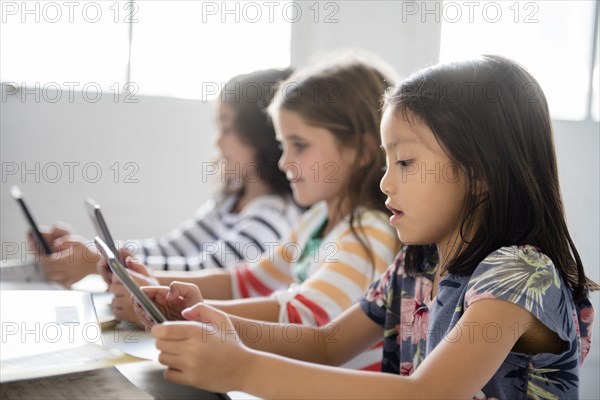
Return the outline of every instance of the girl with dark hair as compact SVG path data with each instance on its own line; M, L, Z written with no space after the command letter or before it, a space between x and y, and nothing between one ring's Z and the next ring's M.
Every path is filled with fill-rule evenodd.
M292 73L291 69L283 70L270 69L237 76L226 83L220 93L220 100L218 104L217 121L219 128L219 136L217 143L221 151L221 159L224 163L221 175L225 179L224 194L236 194L239 198L235 208L241 209L249 197L256 197L248 194L248 187L257 181L267 188L263 192L286 196L291 194L291 187L284 174L277 165L281 152L267 108L276 92L277 86ZM229 149L221 145L227 138L232 138L247 149L251 150L252 154L248 163L236 163L230 161L236 156L236 152L243 153L238 147ZM229 179L231 172L240 174L234 179Z
M169 367L165 374L166 379L219 392L241 390L266 398L518 398L549 399L578 397L579 366L589 350L593 310L587 296L597 285L585 277L581 261L566 225L559 187L551 124L546 100L535 79L522 66L502 57L486 56L476 60L435 66L417 73L388 93L382 123L382 141L388 168L381 182L392 223L405 246L387 272L372 284L362 301L324 328L298 328L299 333L290 341L286 326L251 323L201 303L181 312L190 322L165 324L152 327L161 362ZM337 369L284 358L270 353L321 364L340 365L384 337L383 374Z

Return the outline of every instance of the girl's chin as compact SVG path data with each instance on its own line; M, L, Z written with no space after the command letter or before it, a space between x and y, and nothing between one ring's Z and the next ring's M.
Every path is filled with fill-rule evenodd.
M293 190L293 196L295 201L298 205L302 207L306 207L306 208L311 206L316 203L315 202L314 200L307 198L303 196L299 193L297 191Z

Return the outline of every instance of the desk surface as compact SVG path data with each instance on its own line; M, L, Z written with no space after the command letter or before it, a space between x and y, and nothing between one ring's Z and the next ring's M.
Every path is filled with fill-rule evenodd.
M118 365L116 368L131 382L157 399L253 399L258 399L248 394L240 392L233 392L228 395L214 393L182 385L178 385L164 380L162 376L165 367L158 363L158 351L154 345L154 339L144 331L136 329L134 325L120 323L113 328L102 333L104 345L116 348L122 351L138 357L150 360L146 361ZM27 289L32 290L62 290L61 286L53 283L40 281L12 281L8 279L0 279L0 289L9 290ZM91 275L74 285L73 289L85 291L101 291L106 290L106 286L99 276ZM9 269L2 268L2 278L8 277L5 272ZM2 267L6 267L3 262Z
M35 292L16 290L16 284L2 285L0 292L3 298L2 304L6 306L2 311L3 323L9 323L20 329L24 326L28 331L27 335L15 333L8 335L11 341L5 343L3 337L2 354L8 358L15 357L33 356L39 352L57 351L68 346L91 344L91 335L83 335L83 328L96 319L92 303L83 293L58 290L43 290L43 283L30 283L20 288L39 289ZM97 345L102 344L148 360L117 365L115 368L130 382L156 399L175 399L179 400L196 399L228 399L228 395L222 395L165 381L162 375L165 368L157 362L158 352L154 345L154 339L144 331L136 329L135 325L120 323L110 330L102 331L102 338L98 327ZM67 321L72 324L66 328L55 321L55 309L68 309L70 319L77 317L77 321ZM15 386L13 391L5 393L8 397L20 398L20 389ZM8 306L15 301L20 303L20 307L14 308ZM44 330L47 325L53 327L52 335ZM69 307L55 307L56 304L69 304ZM48 372L41 371L39 376L47 376ZM31 318L31 321L21 322L25 318ZM81 299L81 305L73 304ZM63 332L65 328L70 333ZM48 367L54 372L54 367ZM46 292L50 296L46 299ZM31 302L32 297L37 300ZM27 339L24 343L23 335Z
M203 399L216 399L228 399L228 396L214 393L186 386L175 384L164 380L162 376L165 367L154 361L145 361L136 363L124 364L117 366L117 369L131 382L139 388L150 394L156 399Z
M149 359L149 361L138 362L118 365L116 368L131 382L157 399L179 399L183 400L192 399L228 399L226 395L218 394L182 385L175 384L164 380L162 374L165 367L158 363L158 351L154 345L154 340L151 335L142 330L137 329L134 324L119 323L112 329L103 332L103 339L104 345L109 346L138 357Z

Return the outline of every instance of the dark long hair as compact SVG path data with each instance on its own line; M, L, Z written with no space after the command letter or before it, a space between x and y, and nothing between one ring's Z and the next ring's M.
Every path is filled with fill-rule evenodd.
M447 272L470 275L480 262L492 252L503 246L531 244L537 247L550 258L563 277L570 285L577 300L583 298L589 289L597 289L597 285L586 278L579 254L567 228L560 191L551 122L546 99L537 81L519 64L500 56L484 56L479 59L463 62L438 65L416 73L386 95L386 107L391 107L397 115L422 121L433 133L453 162L463 170L467 185L460 232L463 243L456 256L447 265ZM407 251L410 257L422 257L423 246L411 246ZM482 181L488 186L483 198L479 189ZM468 232L475 233L467 242Z
M222 89L219 98L221 102L229 105L234 111L234 125L241 140L252 147L256 153L256 162L261 178L271 189L275 194L284 195L291 194L291 187L283 172L278 168L277 164L282 152L276 139L273 124L266 110L274 96L280 82L288 78L293 71L290 69L267 69L236 76L229 80ZM227 186L223 189L227 192L232 192L231 188Z
M359 57L339 57L334 63L317 64L313 67L299 71L283 83L270 108L270 113L282 109L297 112L308 125L325 128L333 134L340 146L356 149L357 153L349 180L343 190L340 201L348 200L350 211L350 230L373 260L372 252L357 232L360 222L359 210L361 206L385 212L385 196L379 189L379 183L383 175L385 160L380 149L380 125L382 114L382 97L386 89L395 83L386 71L387 66L380 62L381 67L374 62L365 62Z

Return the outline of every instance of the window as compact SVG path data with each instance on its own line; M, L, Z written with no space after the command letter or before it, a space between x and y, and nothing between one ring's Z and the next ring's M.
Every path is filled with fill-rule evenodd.
M69 1L65 2L45 1L2 1L2 23L0 27L0 81L23 87L39 87L38 92L45 96L45 89L87 90L112 92L130 90L138 94L182 97L209 100L217 94L222 84L235 75L259 69L290 66L291 24L298 10L291 1L234 1L112 1ZM54 93L45 100L54 101Z
M139 12L139 22L133 24L131 60L131 81L137 85L140 94L161 95L209 100L215 96L222 85L234 75L260 69L290 66L291 27L290 18L294 10L286 5L291 2L254 2L172 1L141 2Z
M600 47L599 42L600 32L597 26L596 33L596 39L595 60L593 73L592 78L592 87L591 110L591 117L596 121L600 120L599 116L600 110L600 99L599 91L600 93L599 77L600 73L599 66L599 60L600 58L599 53Z
M98 2L10 1L2 1L1 5L2 11L0 31L0 46L1 50L0 75L1 82L14 82L18 86L35 87L39 85L41 94L50 89L63 90L114 90L125 82L128 57L128 39L129 25L127 21L129 1Z
M525 66L538 80L547 97L551 114L554 119L569 120L583 120L589 117L588 108L593 49L596 2L584 0L570 1L512 1L444 2L440 13L443 18L440 57L440 61L444 62L467 58L482 54L501 54L511 58Z

